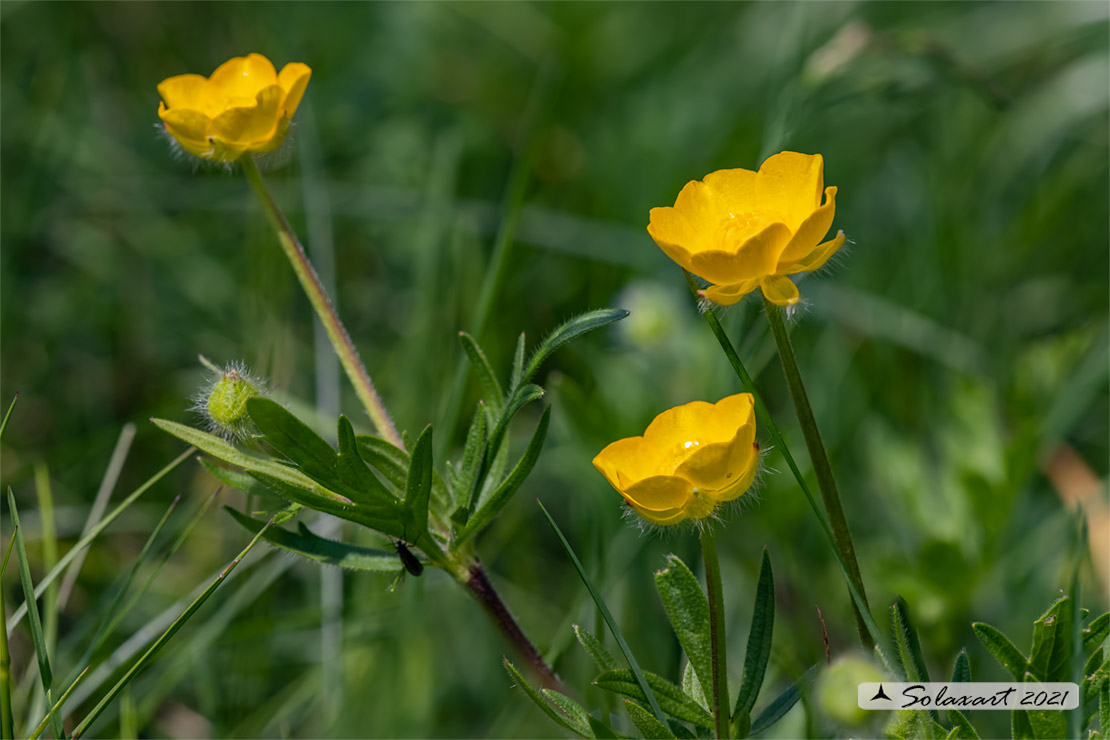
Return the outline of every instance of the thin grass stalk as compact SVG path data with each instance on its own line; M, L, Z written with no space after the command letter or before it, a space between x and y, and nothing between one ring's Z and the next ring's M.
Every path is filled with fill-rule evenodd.
M835 561L843 576L857 610L862 616L871 643L865 643L869 650L872 645L879 645L888 650L878 626L850 576L836 543L824 512L817 504L802 474L764 403L760 394L717 317L712 311L706 311L702 314L746 391L752 394L759 423L771 437L773 445L780 450L798 485L818 521L833 552ZM697 297L698 287L690 273L683 271L693 294Z
M240 553L164 632L132 666L117 683L90 712L75 729L72 735L74 740L80 737L107 707L160 650L207 600L254 547L273 523L272 516Z
M403 450L404 443L374 386L367 370L297 237L271 195L251 154L247 153L238 160L243 172L255 193L305 293L324 327L346 373L366 411L381 437Z
M797 364L792 345L779 308L764 297L764 310L771 328L797 416L802 429L837 547L846 566L852 581L866 605L866 593L849 529L830 464ZM859 611L853 603L860 638L865 647L870 648L868 632Z
M3 738L14 739L14 720L12 703L11 680L11 659L6 626L6 609L3 584L3 575L15 543L14 531L0 567L0 732Z
M29 740L35 740L40 736L47 726L56 716L60 716L62 707L73 691L81 682L89 672L91 666L86 666L66 690L42 720L33 733L30 735Z
M714 525L711 521L701 529L700 536L703 558L705 567L710 621L712 685L710 703L716 726L716 736L719 740L729 737L729 696L727 674L727 650L722 583Z

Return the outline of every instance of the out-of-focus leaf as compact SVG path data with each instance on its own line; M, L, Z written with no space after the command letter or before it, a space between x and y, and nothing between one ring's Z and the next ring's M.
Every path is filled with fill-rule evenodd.
M800 678L778 697L752 721L750 734L755 735L771 726L785 715L806 692L815 678L817 666L813 665Z
M563 323L544 339L533 353L517 383L526 383L531 379L545 360L556 350L574 338L582 334L620 320L628 316L629 312L623 309L601 309L581 314Z
M666 714L681 720L691 722L705 728L712 728L714 724L713 716L684 693L680 687L655 674L644 671L644 677L657 698L662 709ZM646 698L631 671L626 668L604 672L595 679L594 683L601 688L644 702Z

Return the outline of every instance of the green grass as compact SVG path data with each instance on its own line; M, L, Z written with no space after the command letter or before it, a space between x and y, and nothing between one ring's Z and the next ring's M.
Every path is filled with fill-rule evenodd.
M593 603L532 499L540 498L566 534L644 671L678 678L683 663L651 578L673 551L698 572L699 551L693 534L645 535L622 520L620 500L589 462L609 441L639 433L660 410L695 399L716 400L741 388L689 295L682 275L644 231L650 207L670 205L683 184L722 167L752 167L780 148L824 154L826 183L839 186L836 222L853 243L830 269L799 284L807 305L790 327L794 350L839 488L874 614L881 616L900 594L910 606L930 675L947 677L962 646L977 680L1007 679L972 633L972 621L988 622L1027 646L1033 621L1071 581L1073 524L1048 461L1069 449L1106 491L1110 275L1110 47L1105 3L217 3L4 3L0 8L0 279L3 405L20 393L0 445L1 482L15 493L32 585L56 584L38 601L55 684L46 697L15 567L4 573L15 732L30 731L88 665L62 710L69 734L250 539L211 499L218 482L190 459L144 485L184 449L149 417L200 425L188 408L206 373L195 356L247 364L328 438L340 411L369 432L357 399L316 334L312 313L242 177L176 160L156 129L159 80L182 72L208 73L228 57L254 51L314 68L284 164L264 172L277 200L305 244L397 425L412 439L434 423L437 467L459 459L479 389L457 336L470 331L497 372L510 366L520 331L532 346L569 316L600 307L629 308L630 318L565 346L538 373L552 409L544 450L524 486L477 543L486 569L519 622L589 712L605 706L571 625L601 634ZM388 592L389 576L324 570L260 546L88 729L101 736L548 737L560 730L512 688L500 663L508 648L464 593L434 569ZM775 564L776 624L765 690L774 697L824 655L819 606L834 657L857 644L850 601L825 539L789 471L773 450L757 494L718 534L731 656L741 656L764 546ZM758 300L725 311L721 320L813 491L817 486ZM767 734L841 734L827 718L795 709ZM1081 568L1083 603L1097 614L1107 608L1106 578ZM307 518L314 531L368 547L388 547L383 540ZM511 429L514 460L525 448L542 410L535 403ZM218 502L257 512L272 503L224 489ZM1005 715L971 717L984 737L1008 732ZM113 455L129 423L135 439Z

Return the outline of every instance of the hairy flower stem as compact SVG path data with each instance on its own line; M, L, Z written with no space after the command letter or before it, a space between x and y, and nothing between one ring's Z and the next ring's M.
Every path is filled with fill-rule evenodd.
M729 696L727 676L727 663L724 607L721 574L719 565L714 525L711 520L701 529L700 536L706 575L710 623L712 669L711 708L716 726L716 735L717 739L729 737Z
M348 334L296 235L288 223L267 189L252 155L247 152L238 161L247 179L257 196L302 287L324 328L357 394L381 437L400 448L404 448L403 442Z
M770 436L773 445L782 455L819 523L832 551L836 563L842 574L857 611L857 616L861 616L869 638L860 640L868 650L875 644L884 644L883 636L867 606L867 602L849 574L848 567L838 548L826 515L814 498L790 451L768 411L757 388L744 366L718 318L711 310L706 310L703 315L744 389L752 394L759 423ZM692 275L684 270L689 287L695 298L699 296L699 289Z
M469 576L465 583L470 592L481 604L507 640L511 643L521 658L529 665L545 687L565 693L566 689L532 643L523 632L494 589L479 561L475 560L469 567Z
M810 405L796 361L792 345L779 308L764 297L764 308L777 346L778 352L798 419L802 429L837 547L848 570L849 576L866 605L866 594L850 533L825 448ZM855 612L860 638L866 648L871 646L867 628L858 609Z

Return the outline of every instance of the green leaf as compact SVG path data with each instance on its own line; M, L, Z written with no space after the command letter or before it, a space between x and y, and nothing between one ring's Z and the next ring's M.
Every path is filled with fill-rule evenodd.
M11 416L15 405L18 400L18 392L13 397L13 398L4 416L2 421L0 421L0 438L2 438L4 431L5 431Z
M462 544L492 521L500 512L532 471L538 459L544 443L549 423L551 409L549 405L545 410L528 446L515 467L493 493L470 519L459 533L453 546L456 548Z
M755 735L770 727L785 715L806 692L815 678L817 666L813 665L801 677L776 699L753 720L751 727L750 734Z
M336 472L342 482L352 489L362 494L356 501L372 498L394 498L393 494L385 488L383 484L371 471L361 457L352 423L342 414L337 423L338 454L335 465Z
M216 436L175 422L159 419L151 419L156 426L216 458L250 472L257 472L282 481L288 485L302 489L316 498L325 498L335 501L351 503L348 499L335 492L324 487L297 469L279 463L269 457L239 448Z
M624 699L624 704L630 718L645 740L667 740L676 738L675 734L652 715L650 711L646 710L638 704L628 699Z
M1029 719L1025 711L1013 711L1011 714L1011 733L1013 740L1034 740L1036 737Z
M1103 682L1102 686L1099 692L1098 710L1100 730L1104 734L1110 732L1110 682Z
M263 485L256 479L247 474L217 465L204 457L197 457L200 464L211 474L225 485L249 495L264 497L273 497L274 493Z
M590 727L593 732L595 737L599 740L617 740L624 737L614 732L608 725L592 715L587 715L587 719Z
M364 462L381 475L392 490L399 498L405 491L410 463L410 456L404 451L385 440L369 435L356 435L356 442L359 453ZM449 500L449 494L445 483L433 466L432 477L432 499L446 507Z
M262 484L281 497L314 510L329 514L401 538L405 536L405 521L406 513L400 503L355 506L330 499L316 496L298 487L289 484L283 480L258 471L248 471L250 475L258 479Z
M980 736L965 714L961 711L957 709L950 709L948 712L949 719L953 725L952 731L948 736L958 740L980 740Z
M540 691L543 696L570 718L572 722L586 726L590 726L588 712L570 697L552 689L542 688Z
M966 650L962 647L956 659L953 671L951 682L955 683L962 682L971 682L971 673L969 661Z
M487 439L486 435L487 423L487 410L485 404L480 400L469 429L456 483L451 490L451 510L456 510L468 503L469 493L473 486L481 462L481 458Z
M563 547L609 628L629 665L642 696L646 698L656 717L660 722L664 722L666 718L649 682L642 671L607 606L595 588L566 538L542 503L537 500L538 505Z
M1068 596L1061 596L1034 624L1032 649L1028 664L1030 673L1042 682L1071 681L1070 665L1074 647L1072 626L1073 610L1073 600ZM1033 720L1031 711L1030 718L1036 732L1036 724Z
M891 607L892 629L899 654L900 661L908 681L913 682L929 682L929 678L927 668L924 661L919 640L908 611L908 607L904 599L899 596Z
M752 619L746 651L741 685L736 704L736 712L743 710L751 713L762 685L771 650L774 618L774 587L773 576L768 551L764 548Z
M324 439L281 405L268 398L256 397L247 401L247 411L267 442L282 455L292 461L308 476L330 490L358 500L360 492L342 481L336 471L337 453Z
M1008 670L1017 682L1022 681L1028 666L1028 660L1006 635L996 628L988 624L976 622L972 624L973 631L980 641L1002 666Z
M615 322L629 316L629 311L622 309L602 309L581 314L562 324L543 340L530 358L527 366L520 377L514 384L528 382L534 375L545 360L556 350L574 338L592 330Z
M574 723L568 718L550 706L536 690L532 688L517 669L508 659L504 659L503 664L511 679L545 714L559 725L584 738L590 738L595 737L589 727Z
M478 377L484 398L495 415L500 412L504 399L504 393L489 361L475 340L467 332L459 332L459 340Z
M681 686L684 693L695 701L707 711L709 711L709 704L703 688L698 678L692 663L687 661L683 671Z
M428 542L421 544L420 539L430 540L427 534L429 505L432 483L432 426L428 424L419 436L413 452L406 482L404 505L410 514L417 530L416 536L409 535L411 542L419 547L426 545L435 546Z
M667 567L655 573L656 586L669 620L681 646L692 664L702 686L713 686L712 665L711 630L708 600L697 579L678 556L671 554L667 556Z
M599 639L587 630L579 625L575 624L573 628L579 642L601 670L614 670L618 668L618 665L613 657L606 649Z
M7 489L9 510L15 538L15 547L21 583L26 603L28 605L30 630L39 668L40 679L48 705L53 705L53 677L48 652L48 647L43 631L36 600L24 538L12 489L9 485ZM52 719L53 732L56 738L65 738L60 716L55 715Z
M10 668L10 652L7 629L7 611L5 601L3 579L7 564L15 544L15 537L14 532L9 539L9 545L0 564L0 734L5 738L15 738L11 688L12 678Z
M468 497L467 510L474 511L477 507L482 489L487 477L496 466L497 459L503 455L501 447L510 421L525 405L542 397L544 393L543 389L535 385L528 385L519 389L514 393L491 432L483 454L481 464L475 477Z
M1101 646L1103 642L1110 633L1110 612L1107 612L1094 619L1087 628L1082 631L1083 641L1083 652L1088 653Z
M711 714L684 693L680 687L653 673L643 672L648 685L658 700L660 707L666 714L681 720L691 722L705 728L714 728L714 720ZM602 672L593 683L603 689L641 701L646 701L646 697L632 672L626 668Z
M514 355L511 373L510 384L510 389L515 389L521 384L523 373L526 347L525 344L525 335L522 331L518 338Z
M350 570L376 572L399 572L403 566L396 553L392 551L360 547L321 537L310 531L303 523L299 523L299 534L275 527L269 528L262 537L267 543L304 558ZM224 508L240 525L252 533L256 533L266 525L266 521L257 520L229 507Z

